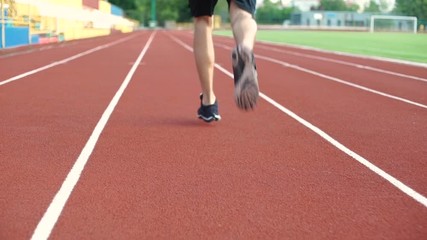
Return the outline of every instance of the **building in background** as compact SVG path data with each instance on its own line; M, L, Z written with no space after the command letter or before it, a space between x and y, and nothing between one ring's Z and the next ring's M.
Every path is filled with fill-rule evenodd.
M15 0L15 5L16 12L15 16L6 16L4 20L7 24L3 24L1 35L2 43L1 47L6 47L40 43L40 44L77 39L87 38L108 35L114 32L130 32L137 28L138 23L125 17L122 9L110 3L106 0ZM26 32L25 37L21 34L17 36L17 31L22 32Z
M272 2L276 2L280 1L283 7L295 7L299 9L301 10L299 11L308 11L313 7L318 7L320 3L320 0L271 0Z
M294 12L291 16L291 21L286 27L291 27L299 29L333 30L354 31L400 32L415 33L417 32L417 18L408 16L397 16L368 12L358 13L360 12L342 11L309 11L307 12Z
M276 2L280 2L282 6L287 7L295 7L304 12L305 11L309 11L313 8L317 8L320 4L320 0L271 0L269 1ZM395 0L343 0L348 4L357 4L359 7L359 12L363 12L366 7L369 6L370 2L373 1L380 5L382 11L385 12L389 12L394 9L395 4ZM258 5L262 5L263 1L258 1Z
M294 7L304 12L305 11L309 11L313 8L317 8L320 4L320 0L270 0L270 1L275 2L280 2L285 7ZM366 7L365 6L369 5L370 0L344 0L346 3L351 4L355 4L359 5L361 10L362 10Z
M341 29L347 29L351 28L354 30L358 29L366 31L369 28L371 13L361 13L345 11L309 11L307 12L297 12L292 14L290 24L294 26L299 26L309 28Z

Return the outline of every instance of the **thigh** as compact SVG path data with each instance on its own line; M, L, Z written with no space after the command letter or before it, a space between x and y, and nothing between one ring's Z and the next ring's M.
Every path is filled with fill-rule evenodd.
M207 16L211 16L213 15L215 6L218 0L189 0L189 6L193 17Z

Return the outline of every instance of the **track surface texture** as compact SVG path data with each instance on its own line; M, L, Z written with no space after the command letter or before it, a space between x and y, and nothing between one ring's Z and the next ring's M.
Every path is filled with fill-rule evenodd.
M255 51L258 69L261 98L255 111L243 112L234 104L231 60L232 38L215 37L216 66L215 71L215 88L222 120L208 124L196 118L200 89L192 52L192 31L138 31L138 32L64 43L0 51L0 239L327 239L424 239L427 235L427 115L427 68L258 42Z

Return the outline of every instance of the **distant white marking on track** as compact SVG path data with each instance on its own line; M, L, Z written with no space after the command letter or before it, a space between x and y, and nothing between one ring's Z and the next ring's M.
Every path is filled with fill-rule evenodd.
M135 37L135 35L134 35L121 39L117 40L113 42L96 47L67 58L52 63L27 72L21 74L5 80L0 82L0 86L23 78L28 76L42 71L56 66L62 64L64 64L68 62L84 56L95 52L112 46L128 40Z
M61 187L53 199L36 228L31 239L36 240L41 240L48 239L54 226L56 223L62 211L81 175L87 162L95 147L100 136L115 108L133 76L139 64L149 48L155 36L156 32L153 32L147 42L143 49L118 90L104 112L87 142L75 163L71 169Z
M142 62L137 65L141 66L145 65L145 62ZM129 62L128 65L133 65L136 63L134 62Z
M332 145L340 150L366 167L381 177L389 182L398 189L421 204L425 207L427 207L427 198L414 190L397 179L381 169L366 159L351 150L333 138L325 132L299 116L293 112L278 103L266 95L261 92L259 96L268 102L281 111L297 121L317 134ZM183 47L190 51L194 51L190 46L173 36L170 36L173 40ZM224 68L217 64L214 64L216 68L228 76L233 79L233 74L228 71Z

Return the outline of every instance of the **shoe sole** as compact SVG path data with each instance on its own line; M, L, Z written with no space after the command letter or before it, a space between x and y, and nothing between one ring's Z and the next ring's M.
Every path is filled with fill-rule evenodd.
M217 115L211 116L207 118L199 114L198 117L200 119L201 119L206 122L218 121L221 120L221 116L219 115Z
M239 63L239 57L243 59L240 59L244 62L245 66L239 79L235 85L235 101L238 107L244 110L251 110L255 108L259 94L259 89L257 79L257 73L250 59L249 55L245 52L245 60L241 55L237 53L237 48L235 48L232 53L233 59L232 58L233 63L233 67L237 68Z

